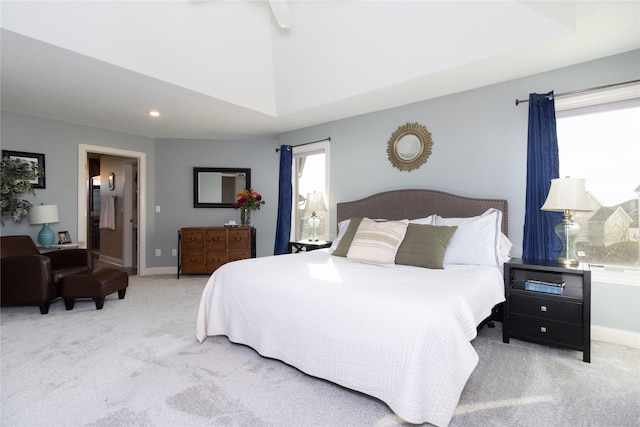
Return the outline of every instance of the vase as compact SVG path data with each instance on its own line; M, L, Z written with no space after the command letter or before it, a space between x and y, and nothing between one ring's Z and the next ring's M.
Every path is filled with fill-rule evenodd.
M240 218L240 222L241 226L250 226L251 218L251 210L246 208L240 208L241 214Z

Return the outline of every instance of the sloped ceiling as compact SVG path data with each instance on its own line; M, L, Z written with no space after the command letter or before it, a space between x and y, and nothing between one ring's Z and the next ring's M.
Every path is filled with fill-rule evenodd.
M293 22L290 29L279 28L266 1L1 1L1 76L3 109L153 137L219 139L272 138L282 132L453 93L639 48L640 44L640 2L406 1L286 1ZM157 120L145 115L151 108L162 112Z

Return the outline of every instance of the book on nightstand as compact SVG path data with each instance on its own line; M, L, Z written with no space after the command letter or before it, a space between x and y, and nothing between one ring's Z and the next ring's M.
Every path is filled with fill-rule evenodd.
M525 290L546 293L551 294L562 295L565 284L565 282L557 283L553 282L549 282L534 280L525 280Z

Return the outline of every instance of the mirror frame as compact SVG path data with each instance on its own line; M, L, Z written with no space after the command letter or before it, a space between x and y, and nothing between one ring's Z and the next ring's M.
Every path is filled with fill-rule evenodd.
M251 188L251 168L231 168L209 167L193 167L193 208L233 208L233 203L209 203L199 202L198 198L199 190L199 174L204 172L209 173L244 173L246 177L245 184L246 190Z
M395 130L388 142L387 150L388 158L394 167L402 171L409 171L417 169L425 163L432 152L433 140L432 142L431 134L426 127L418 123L406 123ZM398 145L402 139L409 135L416 136L420 144L420 148L414 156L408 159L402 157L398 151Z

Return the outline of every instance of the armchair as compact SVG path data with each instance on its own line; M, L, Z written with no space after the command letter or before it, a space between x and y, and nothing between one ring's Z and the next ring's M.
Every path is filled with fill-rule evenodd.
M0 241L0 267L1 305L38 305L42 314L47 314L50 302L60 296L61 292L59 283L62 278L70 275L90 273L93 269L93 262L90 252L85 249L72 249L55 251L41 254L32 239L28 236L1 236Z

